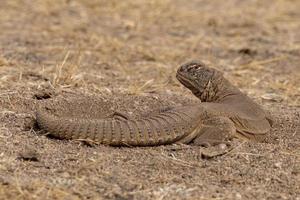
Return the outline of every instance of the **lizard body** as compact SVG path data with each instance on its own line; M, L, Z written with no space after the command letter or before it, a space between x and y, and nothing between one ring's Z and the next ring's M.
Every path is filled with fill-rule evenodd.
M116 146L126 145L131 146L150 146L177 143L192 143L200 145L207 144L212 145L220 143L232 137L235 137L252 140L259 141L263 140L271 127L271 119L263 109L246 95L224 78L221 72L207 66L201 62L192 61L181 65L177 72L176 77L182 84L193 92L201 101L199 104L179 107L166 110L151 116L136 120L95 119L86 119L59 117L49 113L38 106L36 113L36 117L39 127L47 131L52 135L59 138L89 140L98 143Z

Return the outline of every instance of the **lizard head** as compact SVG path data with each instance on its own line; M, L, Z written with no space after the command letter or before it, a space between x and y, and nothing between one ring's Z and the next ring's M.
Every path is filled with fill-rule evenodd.
M206 102L213 101L215 96L215 90L217 82L219 82L215 79L221 76L218 75L220 72L212 68L207 67L205 64L200 61L191 61L180 66L178 70L177 71L176 78L186 87L191 90L194 95L198 97L201 101Z

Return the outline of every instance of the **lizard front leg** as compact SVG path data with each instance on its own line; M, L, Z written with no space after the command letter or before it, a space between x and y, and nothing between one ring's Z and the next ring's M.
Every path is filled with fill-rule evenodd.
M236 129L234 124L229 118L220 116L216 116L210 118L203 121L203 128L199 130L198 136L190 143L192 144L202 146L210 146L217 145L221 143L225 143L229 140L227 139L233 138L236 132Z

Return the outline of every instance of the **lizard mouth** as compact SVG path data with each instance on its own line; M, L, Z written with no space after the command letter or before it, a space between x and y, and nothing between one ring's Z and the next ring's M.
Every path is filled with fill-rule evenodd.
M201 92L202 93L193 82L194 81L192 81L188 78L187 78L182 74L179 72L176 75L176 77L180 83L181 83L186 87L191 90L193 94L197 96L201 96Z
M186 87L192 91L196 96L201 96L202 93L206 91L209 86L211 81L209 79L207 82L204 86L205 87L201 87L194 83L194 81L189 78L187 78L184 74L184 73L177 72L176 76L177 80L181 83Z
M185 77L185 76L178 72L176 75L176 77L180 83L181 83L185 86L190 89L195 88L195 87L191 80Z

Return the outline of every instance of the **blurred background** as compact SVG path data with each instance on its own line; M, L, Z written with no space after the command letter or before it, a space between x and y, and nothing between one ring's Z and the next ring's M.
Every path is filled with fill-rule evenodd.
M14 0L0 2L0 87L4 89L15 87L19 84L29 87L49 81L53 86L76 87L99 91L105 88L114 89L134 93L151 90L170 89L180 86L174 77L178 65L192 59L201 60L225 72L229 79L247 92L255 97L294 105L299 103L300 15L299 17L300 2L295 0L266 0L262 1L254 0L249 1L233 0L222 2L215 0L192 0L187 2L183 0L165 1L154 0L116 1L93 0L85 1L59 0Z

